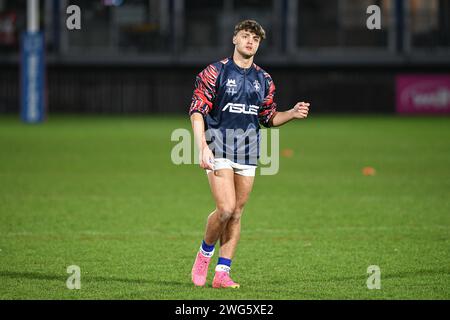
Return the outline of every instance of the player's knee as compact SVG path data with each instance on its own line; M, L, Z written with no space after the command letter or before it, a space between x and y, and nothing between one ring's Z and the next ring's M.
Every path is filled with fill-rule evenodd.
M230 219L232 215L232 211L228 210L219 210L219 217L221 222L226 222L230 220L228 219Z
M217 207L217 211L220 219L222 222L228 221L232 216L235 210L235 206L232 204L225 204Z
M243 211L243 206L236 206L234 211L231 217L229 218L236 222L240 221Z

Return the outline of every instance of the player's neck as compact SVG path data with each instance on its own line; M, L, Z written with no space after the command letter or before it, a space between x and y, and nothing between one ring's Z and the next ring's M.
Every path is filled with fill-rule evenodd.
M233 55L233 60L235 64L241 68L247 69L251 67L253 63L253 58L255 57L246 58L244 57L235 50L234 54Z

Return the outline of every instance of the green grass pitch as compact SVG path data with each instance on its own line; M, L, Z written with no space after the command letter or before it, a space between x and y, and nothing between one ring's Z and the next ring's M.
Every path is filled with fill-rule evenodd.
M278 175L256 177L254 189L244 212L241 241L234 259L232 275L241 285L240 290L216 290L211 287L215 255L205 288L194 288L190 281L190 270L203 235L206 218L214 206L205 174L197 165L173 165L169 155L175 143L170 141L171 130L182 127L190 129L188 117L115 117L53 116L43 125L24 125L15 117L3 116L0 120L0 299L450 299L450 119L430 117L362 116L312 116L306 120L289 123L280 129L280 149L293 149L293 157L281 157ZM67 269L71 264L81 267L81 290L66 289ZM381 289L368 290L366 283L369 265L378 265L381 271ZM360 171L367 166L375 167L376 176L364 176Z

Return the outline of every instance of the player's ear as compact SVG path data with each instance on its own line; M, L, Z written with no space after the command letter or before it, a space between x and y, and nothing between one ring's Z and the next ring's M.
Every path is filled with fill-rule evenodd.
M237 36L233 36L232 41L235 46L237 44L236 37Z

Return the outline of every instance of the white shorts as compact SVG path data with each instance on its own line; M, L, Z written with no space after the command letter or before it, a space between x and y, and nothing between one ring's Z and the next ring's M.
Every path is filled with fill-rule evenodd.
M238 164L226 158L217 158L215 159L214 160L214 170L227 169L232 169L236 175L237 174L244 176L255 176L255 173L257 166L253 165ZM206 173L208 174L213 171L212 170L206 169Z

